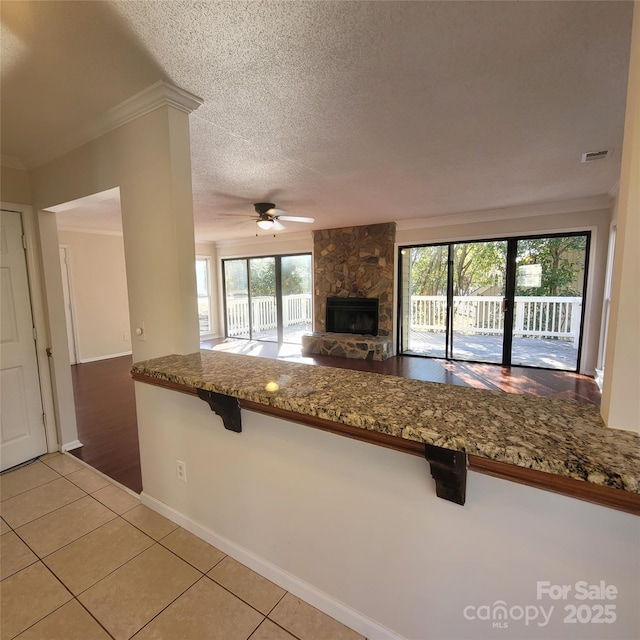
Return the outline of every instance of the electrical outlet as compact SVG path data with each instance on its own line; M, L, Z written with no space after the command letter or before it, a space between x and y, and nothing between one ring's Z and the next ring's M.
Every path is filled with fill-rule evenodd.
M176 469L178 480L186 483L187 481L186 468L186 464L182 461L176 459Z
M130 339L130 337L128 333L123 333L123 340L124 342L128 342Z

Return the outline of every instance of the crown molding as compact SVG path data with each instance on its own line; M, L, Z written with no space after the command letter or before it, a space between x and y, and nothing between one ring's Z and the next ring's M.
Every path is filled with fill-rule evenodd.
M608 192L608 196L612 199L613 199L617 198L619 194L620 184L620 179L618 179Z
M214 240L208 239L206 237L196 238L196 242L212 244L218 249L230 251L236 247L243 250L248 246L256 249L256 255L267 255L272 252L275 245L289 244L295 242L310 242L312 245L312 236L310 231L278 232L275 237L267 232L263 235L246 237Z
M57 225L57 230L60 231L72 233L77 233L94 235L115 236L123 237L123 231L112 230L91 228L85 227L76 227L64 225Z
M397 230L409 230L436 227L519 218L524 218L599 210L607 210L611 208L611 201L608 193L599 196L561 201L548 202L496 209L479 210L461 213L448 214L425 218L397 221Z
M61 141L30 156L25 163L27 168L31 169L42 165L52 160L163 106L170 106L189 115L205 102L200 98L167 82L160 80L150 86L107 111L94 122L77 130Z
M15 169L26 170L27 168L20 158L14 156L10 156L2 154L0 158L0 162L1 166Z

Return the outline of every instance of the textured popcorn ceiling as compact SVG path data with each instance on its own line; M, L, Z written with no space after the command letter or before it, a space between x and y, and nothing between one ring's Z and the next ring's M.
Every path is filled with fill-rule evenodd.
M317 229L411 219L460 212L606 194L619 177L632 11L632 2L186 2L175 0L162 2L2 2L2 153L28 161L31 156L162 77L204 99L204 104L191 117L195 219L198 237L212 240L255 235L255 226L218 214L252 212L251 203L268 197L291 215L314 215ZM612 159L581 165L582 152L613 147ZM289 223L286 231L309 231L309 226Z

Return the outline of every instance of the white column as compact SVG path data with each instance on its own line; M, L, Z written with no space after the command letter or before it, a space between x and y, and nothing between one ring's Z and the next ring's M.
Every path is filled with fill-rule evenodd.
M195 254L188 113L170 106L163 106L137 120L126 136L126 151L121 157L127 165L121 176L121 203L134 361L175 353L184 354L199 350L199 335L195 270ZM143 330L142 335L137 335L137 330Z
M611 296L611 309L607 341L601 412L608 427L640 431L640 200L640 1L635 3L624 139L618 208L618 219Z

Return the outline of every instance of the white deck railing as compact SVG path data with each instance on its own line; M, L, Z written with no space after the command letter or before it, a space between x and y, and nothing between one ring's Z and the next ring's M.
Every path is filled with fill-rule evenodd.
M293 295L283 296L283 326L287 327L312 322L312 294L295 294ZM257 296L251 298L252 309L253 331L258 332L277 328L276 298L271 296ZM227 298L227 332L229 337L249 334L249 305L247 296L243 298Z
M577 348L580 326L582 297L538 297L520 296L515 298L514 335L570 339ZM454 296L453 330L473 334L501 334L504 328L503 298L498 296ZM410 327L412 331L439 332L446 330L446 296L411 296ZM312 322L312 294L297 294L283 297L283 326L287 327ZM276 297L261 296L251 298L254 333L277 328ZM248 297L227 299L227 330L230 337L249 334L249 312Z
M571 339L577 348L580 328L582 297L542 297L516 296L515 300L514 335ZM453 309L453 331L475 334L498 334L503 332L504 326L503 298L498 296L454 296ZM412 331L438 332L446 330L446 296L411 296L410 326Z

